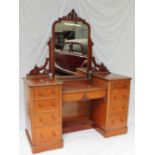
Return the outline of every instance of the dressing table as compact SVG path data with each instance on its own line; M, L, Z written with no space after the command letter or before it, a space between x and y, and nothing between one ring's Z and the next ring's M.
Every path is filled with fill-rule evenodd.
M44 151L63 147L63 133L65 133L94 128L102 135L105 137L109 137L127 133L128 106L130 86L130 82L131 78L124 76L111 73L103 63L100 64L96 63L95 59L92 55L92 48L93 44L91 38L91 33L90 26L86 21L79 17L73 9L68 15L58 19L52 26L52 38L48 41L49 51L49 56L42 67L35 66L27 75L24 79L26 107L26 133L31 146L32 152L36 153Z

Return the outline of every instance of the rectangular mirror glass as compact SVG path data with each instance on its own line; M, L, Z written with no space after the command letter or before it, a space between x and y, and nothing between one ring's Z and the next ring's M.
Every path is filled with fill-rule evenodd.
M86 62L88 58L88 26L85 24L81 22L75 21L77 22L67 21L62 21L57 23L56 22L54 31L55 35L55 70L57 75L76 75L77 69L83 67L87 68L87 65L84 65L84 62Z

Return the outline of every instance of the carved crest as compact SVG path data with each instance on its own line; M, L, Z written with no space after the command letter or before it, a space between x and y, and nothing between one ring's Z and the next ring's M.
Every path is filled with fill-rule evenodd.
M99 64L96 62L95 57L92 57L92 62L93 66L91 70L93 72L102 72L107 74L111 73L110 72L107 68L103 63ZM86 60L82 63L81 67L87 67L88 63L88 60Z
M107 74L111 73L110 72L107 68L103 63L99 64L96 62L95 57L92 57L92 61L94 66L92 68L92 72L102 72Z
M35 75L48 74L50 73L49 69L46 68L49 62L49 58L46 58L46 60L43 66L39 66L39 68L36 64L34 67L29 73L28 75Z
M46 60L44 64L45 65L39 66L36 65L31 71L30 71L28 75L40 75L44 74L46 75L51 73L52 72L54 76L54 72L55 70L51 68L54 68L55 67L54 64L54 59L52 63L51 61L51 51L55 50L54 49L52 46L52 43L54 46L54 38L52 41L51 37L48 43L49 49L49 56ZM88 26L90 30L90 26L89 25L85 20L78 16L74 9L72 9L70 13L67 14L69 15L63 16L64 17L58 19L53 25L57 24L56 23L61 21L62 20L66 20L78 22L77 21L83 22L83 23L88 25ZM91 62L93 63L93 67L90 68L90 71L93 72L97 72L110 73L106 66L102 63L100 64L96 63L96 61L94 57L92 57L90 61ZM82 67L87 67L89 64L87 59L86 62L85 60L81 66ZM90 42L89 46L90 48L90 53L92 52L91 50L93 43L91 39L92 38L89 38ZM86 95L85 97L84 95L83 100L89 100L89 99ZM52 66L53 64L53 67L50 66Z
M61 18L58 19L62 20L78 20L85 21L85 20L78 16L74 9L72 9L70 13L67 14L69 15L64 16Z

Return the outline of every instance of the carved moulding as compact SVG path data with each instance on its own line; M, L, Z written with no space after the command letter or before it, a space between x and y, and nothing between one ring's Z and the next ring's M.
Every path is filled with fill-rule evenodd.
M107 68L103 63L103 62L100 64L97 63L95 57L92 57L92 63L93 65L91 69L91 72L102 72L107 74L111 73L110 72ZM82 67L86 67L88 63L88 62L86 59L81 66Z
M43 66L39 66L39 68L36 64L34 67L29 73L28 75L39 75L53 73L54 75L54 72L51 66L52 66L53 63L53 67L54 69L54 59L52 57L52 52L50 52L54 49L52 47L53 41L52 43L52 39L51 37L47 44L49 48L49 55L48 59L47 57ZM93 43L90 37L89 36L89 52L90 50L89 59L88 57L89 61L88 63L88 60L84 61L84 62L81 67L89 66L89 71L95 72L99 72L110 73L106 66L102 63L100 64L96 63L95 57L92 57L92 49ZM88 25L89 30L90 29L90 25L88 23L87 24L85 20L78 16L74 9L72 9L70 13L68 15L64 16L63 17L58 19L59 20L55 22L55 23L62 20L74 20L76 23L76 21L80 21ZM92 66L91 67L91 62L94 65ZM51 57L52 59L53 61L51 61ZM90 32L89 35L90 36ZM53 53L54 55L54 52Z
M67 13L69 14L58 19L59 20L70 20L81 21L85 22L85 20L78 16L74 9L72 9L70 13Z
M107 68L103 63L102 61L101 64L98 64L95 59L95 57L92 57L92 62L94 66L93 66L91 70L93 71L91 72L103 72L109 74L110 72Z
M36 64L34 67L29 73L28 75L34 75L49 74L50 72L50 70L46 68L48 66L49 62L49 58L46 58L46 60L43 66L39 66L39 68ZM107 74L111 73L110 72L107 68L103 63L99 64L96 62L95 57L92 57L92 60L93 66L91 70L93 72L102 72ZM85 61L82 65L81 67L83 67L87 66L87 61Z
M29 73L28 75L35 75L48 74L50 73L50 70L46 68L48 66L49 62L49 58L46 58L46 60L43 66L39 66L39 68L36 64L34 67Z

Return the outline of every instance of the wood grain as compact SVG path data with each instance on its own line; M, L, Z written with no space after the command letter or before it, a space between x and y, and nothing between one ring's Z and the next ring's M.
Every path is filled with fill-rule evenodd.
M101 74L97 74L90 79L63 79L57 81L57 79L53 80L46 78L42 80L37 78L32 77L32 79L29 77L24 80L25 84L26 105L27 109L26 113L27 115L27 135L30 142L33 153L44 151L51 149L55 149L59 148L63 146L62 135L64 133L87 129L94 128L105 137L109 137L113 136L127 133L128 108L130 88L130 78L124 78L121 76L117 80L118 75L108 75L108 78Z

